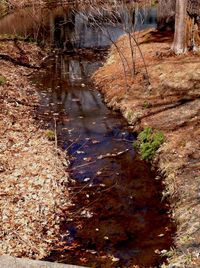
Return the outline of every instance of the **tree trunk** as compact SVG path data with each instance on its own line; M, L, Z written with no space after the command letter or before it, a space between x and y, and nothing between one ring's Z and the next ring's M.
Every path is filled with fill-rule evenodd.
M187 25L186 21L187 15L187 4L188 0L176 0L176 11L175 24L175 28L174 41L172 45L172 49L175 53L176 54L181 54L186 52L187 50Z

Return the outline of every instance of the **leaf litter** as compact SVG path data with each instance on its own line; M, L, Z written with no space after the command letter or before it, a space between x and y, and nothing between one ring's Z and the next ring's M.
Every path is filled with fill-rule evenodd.
M68 174L65 170L68 165L63 153L59 151L45 136L43 131L39 129L37 122L33 119L34 109L38 104L38 96L35 89L30 83L27 78L31 71L24 67L14 66L12 63L1 60L1 65L0 74L6 78L6 83L0 86L0 133L1 137L0 144L0 244L0 254L7 254L19 257L27 257L37 259L41 259L48 255L53 247L60 239L60 223L63 218L63 212L67 210L69 204L69 200L66 185L68 181ZM36 45L22 44L23 49L29 56L30 61L35 64L38 64L44 55ZM9 45L4 44L0 44L0 50L10 53L13 58L17 52L14 43L9 42Z

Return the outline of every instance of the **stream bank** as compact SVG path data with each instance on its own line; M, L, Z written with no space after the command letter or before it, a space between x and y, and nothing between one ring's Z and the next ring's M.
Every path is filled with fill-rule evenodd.
M110 53L104 66L97 71L93 77L97 87L103 94L107 105L113 109L121 111L130 124L133 125L135 130L139 131L146 127L151 127L159 130L163 132L165 136L165 141L159 150L153 162L165 176L164 182L166 189L163 196L170 196L173 212L173 216L177 223L178 227L175 239L176 248L167 253L170 261L169 267L199 267L200 263L200 251L199 240L200 236L199 221L200 216L199 187L200 167L199 163L200 153L200 134L199 130L200 114L200 83L199 76L200 70L199 55L189 54L177 57L170 53L170 47L173 37L173 33L164 33L152 30L135 33L146 63L150 82L150 86L147 80L147 74L140 53L136 51L136 75L132 78L128 73L127 77L128 87L124 78L124 72L120 57L116 47L112 47ZM131 53L127 36L123 36L117 41L117 46L121 48L127 61L131 64Z
M60 231L61 211L65 210L69 202L67 189L65 185L68 181L68 174L66 171L67 161L64 153L57 149L52 142L49 141L46 132L40 129L38 122L34 119L35 109L38 105L39 98L35 87L32 86L28 78L33 69L15 65L11 61L0 60L0 133L1 137L0 144L0 180L1 184L0 189L0 208L1 212L0 227L0 255L8 254L13 256L22 257L28 257L34 259L40 259L48 255L52 248L52 244L54 244L60 240ZM35 45L22 42L18 42L18 48L14 41L0 41L0 53L8 55L14 59L37 66L47 54ZM23 51L23 59L20 52Z

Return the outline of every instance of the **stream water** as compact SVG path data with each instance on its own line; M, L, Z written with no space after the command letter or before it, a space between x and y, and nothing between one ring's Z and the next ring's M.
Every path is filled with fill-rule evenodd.
M91 267L132 267L137 264L141 267L158 267L163 259L155 252L169 249L172 243L173 224L170 220L168 202L161 202L163 186L160 180L148 164L140 160L133 147L133 142L136 137L131 128L120 114L107 108L103 101L101 96L92 83L90 78L93 72L102 65L104 58L103 52L96 52L92 50L85 54L76 52L72 55L61 53L57 54L46 62L46 68L35 74L32 78L32 82L37 86L41 102L36 114L43 128L56 130L59 145L70 155L70 163L69 170L73 179L68 186L70 193L71 205L67 214L62 223L62 240L60 244L56 245L47 260L86 266ZM73 47L83 48L88 47L103 49L108 45L101 34L92 28L87 31L85 24L81 31L79 22L73 31L79 38L73 38ZM50 19L50 26L54 25L54 31L49 31L49 37L55 45L60 47L60 43L65 43L64 49L69 48L68 44L71 39L65 39L73 32L62 28L64 15L60 15ZM115 32L115 38L121 34L121 26ZM88 34L86 38L82 39L83 31Z
M139 159L133 148L133 143L135 135L122 116L117 112L112 111L105 106L100 95L94 88L89 78L91 73L101 64L101 56L90 59L77 55L72 57L61 55L48 61L46 70L36 75L35 80L40 90L41 105L37 113L42 122L47 122L46 128L54 130L54 120L48 120L53 117L56 121L59 145L70 154L70 169L72 176L77 182L70 184L71 197L73 204L62 226L64 244L53 251L48 260L97 267L130 267L135 264L145 267L152 265L157 267L161 260L154 251L168 249L172 242L171 234L173 229L167 212L169 208L167 203L161 201L161 193L163 189L160 181L156 179L156 173L151 171L150 166ZM115 155L122 152L120 156Z

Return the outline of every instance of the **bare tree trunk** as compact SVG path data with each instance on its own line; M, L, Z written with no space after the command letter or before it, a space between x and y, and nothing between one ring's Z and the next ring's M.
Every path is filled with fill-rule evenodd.
M187 15L187 4L188 0L176 0L176 12L175 25L175 29L174 40L172 45L172 49L175 53L176 54L181 54L186 52L187 50L187 25L186 21Z

